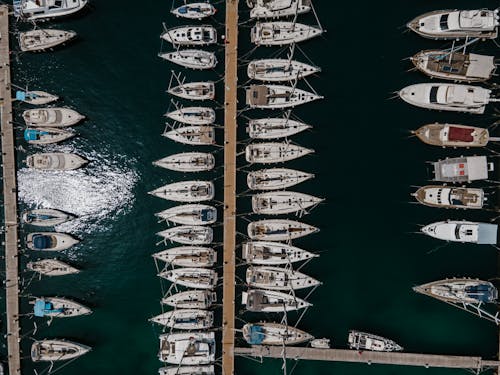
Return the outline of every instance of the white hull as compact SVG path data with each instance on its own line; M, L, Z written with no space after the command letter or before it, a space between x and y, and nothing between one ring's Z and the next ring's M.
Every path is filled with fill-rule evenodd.
M14 1L14 12L16 16L21 17L29 21L44 20L70 16L82 10L87 5L88 1L86 0L63 0L58 3L51 1L19 0L21 1Z
M85 345L65 340L42 340L33 342L31 349L31 358L33 362L48 361L63 361L73 359L85 354L91 350L91 348Z
M308 0L274 0L270 1L262 0L257 0L254 5L250 12L250 18L276 18L290 16L294 16L297 14L301 14L309 12L311 10L310 1Z
M212 267L216 261L216 253L212 248L200 247L190 247L187 246L183 247L178 247L172 248L153 254L154 258L165 262L175 267L190 267L194 268L203 267Z
M252 242L245 242L242 246L242 257L247 263L257 265L285 265L296 262L308 260L315 257L318 257L318 255L294 246L276 242L254 241Z
M29 249L37 251L58 251L65 250L79 243L80 241L65 233L53 232L35 232L27 235L26 240L26 244Z
M430 224L421 228L422 233L434 238L445 241L479 244L484 244L497 245L497 232L498 226L497 224L463 221L448 220Z
M247 132L251 138L264 140L282 138L288 137L294 135L311 128L311 126L302 122L297 121L284 118L264 118L262 119L254 119L249 121L248 125Z
M45 127L65 127L75 125L86 117L73 110L68 108L41 108L39 109L32 109L24 111L22 115L24 120L28 126Z
M29 91L20 91L16 92L16 99L29 104L36 105L43 105L51 103L56 101L60 98L57 96L43 91L35 90Z
M180 26L164 31L161 35L162 39L176 46L206 46L217 43L217 31L213 26L205 25L199 26Z
M212 365L208 365L204 366L176 366L164 367L159 369L159 375L215 375L214 366Z
M195 172L208 171L213 169L215 165L215 159L213 155L209 153L195 152L189 152L185 153L182 153L171 155L156 161L152 164L170 170L182 172Z
M196 365L209 364L215 361L215 353L216 349L215 336L214 332L198 332L194 332L166 334L160 335L160 349L158 355L160 361L173 364L188 365Z
M259 46L282 46L305 41L318 36L324 31L319 28L298 23L277 21L279 22L259 22L251 29L251 42Z
M450 279L440 280L421 285L413 288L415 292L427 295L449 303L457 303L461 304L466 303L472 304L489 303L495 303L498 297L498 291L492 283L488 281L483 281L478 279L464 278L454 278Z
M312 340L314 337L294 327L273 323L259 323L253 324L249 323L243 326L243 336L249 345L293 345L303 343Z
M282 59L262 59L260 60L254 60L250 62L247 68L247 74L250 79L258 80L268 82L272 82L293 81L297 79L301 79L321 71L319 67L314 66L294 60Z
M160 198L180 202L199 202L214 199L214 186L212 182L208 181L184 181L165 185L148 193Z
M217 12L214 6L206 2L197 2L195 3L191 3L183 5L172 10L171 13L175 15L176 17L180 17L188 19L196 19L200 20L213 15Z
M280 109L291 108L324 98L322 96L295 87L284 85L273 85L252 85L246 88L246 103L250 108L269 109Z
M201 268L179 268L171 270L163 271L158 275L161 277L168 280L173 283L189 288L200 289L213 289L216 287L218 278L217 274L214 270Z
M269 192L257 194L252 197L252 206L253 212L259 214L276 215L293 213L306 212L307 209L316 206L324 200L307 194L295 192L285 191L278 191L276 192Z
M185 127L180 127L164 132L163 136L168 138L172 140L183 144L194 145L211 145L215 144L215 134L214 127L210 126L183 126Z
M38 298L34 301L35 307L35 316L42 316L52 318L64 318L73 317L92 314L92 310L85 306L79 303L66 299L54 297L41 297L43 298Z
M279 190L288 188L313 178L315 174L312 174L296 170L284 168L274 168L270 169L266 169L249 172L247 176L247 184L250 189L255 190Z
M348 338L348 343L351 349L358 350L368 350L372 351L385 352L401 351L404 349L393 341L380 336L369 333L362 332L356 331L350 331Z
M43 227L49 227L61 224L74 218L74 216L58 210L52 209L35 209L26 211L22 215L22 219L24 223L36 226Z
M41 260L30 262L26 266L28 270L38 273L45 276L61 276L80 273L79 270L61 261L54 259L45 259Z
M69 31L52 29L37 29L19 33L19 43L21 51L26 52L35 52L48 50L52 49L69 41L76 37L77 34L73 31Z
M169 88L167 91L170 94L184 99L193 100L213 100L215 97L215 84L212 82L191 82L187 83L183 83L177 86Z
M215 112L212 108L206 107L186 107L170 112L166 114L167 117L175 121L191 125L210 125L214 123L215 119Z
M248 235L252 240L273 241L287 241L302 237L319 231L318 228L300 222L288 220L263 220L249 223L247 229Z
M168 241L177 242L182 244L193 245L203 245L212 243L213 237L213 228L206 226L177 226L157 233L157 235L163 237L165 241L170 240Z
M217 211L215 207L201 204L189 204L176 206L160 212L155 215L159 218L168 222L184 225L205 225L212 224L217 221Z
M164 53L160 54L159 56L164 59L171 62L187 68L204 70L214 68L217 64L217 60L214 53L206 51L200 50L193 50L182 50L174 52Z
M34 154L27 157L26 161L27 167L40 170L48 170L52 171L59 170L65 171L78 169L88 163L88 160L76 154L62 153L41 153L37 154Z
M152 322L174 329L186 330L207 329L212 327L214 318L213 312L204 310L192 310L182 309L180 310L175 310L163 313L150 319Z
M252 289L247 292L242 292L242 304L246 305L246 309L253 312L272 313L280 313L297 310L312 306L311 304L293 295L276 291Z
M282 143L276 142L271 142L269 143L254 143L247 146L245 150L246 161L250 163L258 163L263 164L280 163L296 159L314 152L314 150L305 148L300 146L283 142Z
M265 266L260 266L258 267L251 267L247 268L246 277L246 281L248 285L255 288L271 290L296 290L313 287L321 284L319 281L300 272L285 268Z
M168 297L164 297L161 302L166 305L174 307L178 309L206 309L212 306L216 301L216 293L211 291L205 290L187 290L189 291L180 292L175 294Z
M73 132L61 129L55 128L27 128L24 132L24 138L29 144L44 145L58 143L74 137L76 134Z

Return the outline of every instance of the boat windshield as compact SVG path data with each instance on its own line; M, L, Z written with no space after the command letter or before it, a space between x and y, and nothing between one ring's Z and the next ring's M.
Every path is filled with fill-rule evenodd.
M430 103L436 103L438 102L437 97L439 86L432 86L430 91L429 98Z
M448 24L448 14L442 14L440 18L440 26L441 30L447 30L449 29Z

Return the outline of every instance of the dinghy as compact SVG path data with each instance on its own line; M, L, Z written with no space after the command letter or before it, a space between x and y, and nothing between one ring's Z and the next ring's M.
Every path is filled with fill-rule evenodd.
M35 29L24 32L20 32L18 38L21 51L26 52L36 52L50 50L67 42L75 38L77 34L73 31L69 31L53 29Z
M16 95L15 100L21 101L29 104L36 105L42 105L51 103L58 100L59 97L46 92L37 90L24 91L16 91Z
M197 152L188 152L184 153L174 154L153 162L153 165L175 171L184 172L193 172L208 171L213 169L215 165L215 159L213 155L209 153Z
M414 287L413 290L418 293L424 294L451 303L467 303L471 304L494 303L497 301L498 296L498 292L494 285L490 282L477 279L465 278L451 278L432 282Z
M167 184L148 193L157 197L169 200L181 202L199 202L214 199L214 186L212 181L184 181L180 182Z
M286 265L292 263L308 260L315 257L320 256L297 247L277 242L253 241L250 242L246 242L242 244L242 257L248 264L261 265Z
M431 207L443 208L462 209L481 209L485 206L486 199L484 190L480 188L460 187L452 187L444 185L429 185L421 187L413 194L417 201L424 205Z
M213 326L214 316L213 311L188 309L177 310L169 311L151 318L150 321L173 329L190 330L200 329L202 330L211 328Z
M32 303L34 304L34 316L38 317L61 318L73 317L92 314L92 310L85 306L79 303L66 299L54 297L44 297L40 298L36 298Z
M322 70L318 67L294 60L284 59L261 59L257 60L254 60L249 63L247 69L247 76L251 79L270 82L293 81L299 79L301 79L321 71Z
M43 259L35 261L28 262L26 266L28 270L39 273L40 275L49 276L61 276L73 274L76 274L80 272L77 268L71 266L59 260L55 259Z
M191 125L209 125L215 123L215 112L212 108L206 107L184 107L168 113L165 115L169 118L176 121Z
M387 352L402 351L403 347L391 340L374 334L351 330L348 336L348 344L351 349L361 351L365 350L381 352Z
M169 240L173 242L177 242L182 244L193 245L197 245L210 244L213 239L213 228L206 226L177 226L157 233L157 235L163 237L165 241Z
M302 24L294 22L274 21L276 22L258 22L251 30L251 42L258 46L282 46L305 41L323 34L323 30L317 27Z
M182 83L177 86L169 88L167 91L169 94L174 95L181 98L191 100L213 100L215 97L215 86L214 82L208 81L210 82L196 82Z
M290 86L282 85L252 85L246 88L246 103L250 108L273 109L280 109L289 108L308 103L323 98L322 96Z
M89 346L65 340L59 340L55 339L51 340L47 339L46 340L34 341L31 347L31 358L33 362L47 361L49 362L71 360L85 354L91 350Z
M261 323L248 323L243 326L243 336L249 345L294 345L306 342L312 340L314 337L294 327L286 325L274 323L263 322Z
M247 268L246 275L246 281L250 287L271 290L298 290L315 286L320 285L319 281L300 272L285 268L265 266L253 267L252 266Z
M29 155L26 159L26 165L30 168L41 170L48 170L53 171L57 170L61 171L74 170L79 168L83 166L88 163L88 160L76 154L66 153L36 153L38 154Z
M216 293L208 290L187 290L189 291L180 292L167 297L164 297L160 303L171 306L177 309L205 309L210 308L213 304L217 302Z
M311 128L311 126L302 122L284 118L263 118L259 119L250 119L248 125L247 132L251 138L258 139L272 139L289 137Z
M447 183L462 183L494 179L493 174L496 173L495 169L496 159L489 160L486 156L470 156L466 157L448 158L432 163L433 167L434 179L432 180Z
M201 332L193 331L195 332L160 334L160 349L158 355L160 361L180 365L196 365L209 364L215 362L216 344L214 332Z
M276 18L289 16L293 16L309 12L311 9L311 0L249 0L252 7L250 14L250 18Z
M253 312L272 313L280 313L297 310L312 306L311 304L291 294L268 290L251 289L247 292L242 292L242 304L246 305L246 309Z
M56 128L50 128L26 128L24 132L24 139L30 144L44 145L58 143L71 138L75 136L75 133L67 130Z
M59 251L67 249L81 242L70 235L65 233L53 232L36 232L34 233L29 233L26 238L26 244L29 249L37 251Z
M215 144L215 128L212 126L184 126L165 131L162 135L165 137L177 142L190 145L211 145Z
M196 19L200 20L207 17L214 15L216 11L215 7L207 2L197 2L193 3L185 4L174 9L170 12L177 17L180 17L190 19Z
M160 252L153 254L153 257L158 260L163 261L175 267L212 267L216 261L216 253L212 248L202 247L184 246L180 247L170 248Z
M249 172L247 176L247 184L250 190L279 190L294 186L310 179L314 178L314 174L312 174L296 170L284 168L274 168L270 169L265 169Z
M294 213L307 213L307 209L316 206L324 200L311 195L302 193L287 191L275 191L273 192L269 192L252 195L252 208L253 212L258 214L275 215Z
M218 278L217 274L214 270L202 268L178 268L171 270L163 270L158 276L168 280L173 283L189 288L200 289L212 289L216 287Z
M451 220L446 221L436 222L425 226L421 228L421 232L431 237L446 241L466 243L497 245L497 235L498 225L496 224L476 222Z
M217 43L217 32L215 28L209 25L194 26L181 26L172 28L164 31L160 37L164 40L176 46L205 46Z
M34 209L32 210L28 210L23 212L22 219L24 223L36 226L43 227L49 227L58 225L73 219L75 218L75 216L56 209Z
M176 366L164 367L159 369L159 375L215 375L214 366L212 365L208 365L204 366Z
M485 147L488 143L490 139L489 132L487 129L465 125L453 124L443 124L435 123L433 124L427 124L412 132L414 134L423 142L430 145L444 147Z
M57 108L52 108L31 109L24 111L22 115L24 120L28 126L45 127L64 127L71 126L76 124L86 117L73 110L68 108Z
M194 69L202 69L200 70L210 69L214 68L217 64L217 60L215 54L212 52L200 50L192 49L185 49L179 51L164 53L160 53L159 57L166 60L184 67Z
M245 151L246 161L250 163L259 163L263 164L280 163L296 159L314 152L314 150L305 148L300 146L284 142L271 142L269 143L255 143L247 145Z
M13 0L14 13L16 17L22 18L28 21L45 20L54 18L70 16L84 8L87 4L89 0Z
M217 210L214 206L199 204L189 204L185 205L181 205L173 207L155 214L159 219L183 225L206 225L215 223L217 219Z
M319 229L310 225L295 221L287 220L278 220L262 220L249 223L247 229L248 235L252 240L273 241L287 241L305 236L319 231Z

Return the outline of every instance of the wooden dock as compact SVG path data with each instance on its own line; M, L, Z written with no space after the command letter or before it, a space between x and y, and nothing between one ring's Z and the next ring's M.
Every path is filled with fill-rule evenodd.
M236 164L237 124L237 71L238 49L238 0L226 0L226 11L225 50L224 111L224 203L223 226L224 230L223 239L223 287L222 370L222 375L234 375L235 295L236 241Z
M0 8L0 89L1 135L3 178L4 213L5 231L5 253L6 275L5 285L6 289L6 317L9 375L17 375L21 374L20 355L19 299L18 270L19 265L18 258L18 230L17 197L16 167L14 135L12 120L12 111L10 65L9 32L8 7L3 4Z

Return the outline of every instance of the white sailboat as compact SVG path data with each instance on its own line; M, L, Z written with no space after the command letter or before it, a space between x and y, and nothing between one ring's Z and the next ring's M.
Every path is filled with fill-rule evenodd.
M167 113L166 116L172 120L191 125L212 125L215 121L215 112L212 108L206 107L184 107Z
M170 12L176 16L176 17L180 17L190 19L196 19L200 20L207 17L214 15L216 12L216 8L211 4L207 2L196 2L192 3L188 3L178 7L174 9Z
M184 99L193 100L213 100L215 97L215 86L214 82L210 81L202 81L198 82L179 82L179 85L170 88L166 91L170 94Z
M49 362L70 360L85 354L91 350L91 347L85 345L66 340L59 340L55 339L51 340L47 339L46 340L34 341L31 347L31 358L33 362L47 361Z
M188 26L179 26L164 31L160 37L164 40L178 46L205 46L217 43L217 31L213 26L207 25L194 26L193 24Z
M43 105L51 103L56 101L60 98L56 95L54 95L44 91L36 90L17 90L15 100L21 101L29 104L36 105Z
M173 283L189 288L200 289L213 289L216 287L218 278L217 274L214 270L202 268L179 268L175 269L162 271L158 276L168 280Z
M272 22L259 22L251 29L251 41L258 46L282 46L302 42L320 35L323 33L323 29L316 27L294 22L276 21Z
M151 318L150 321L173 329L187 330L206 329L213 327L214 316L213 311L189 309L182 309L178 310L169 311Z
M302 122L285 118L263 118L259 119L251 119L248 123L247 132L251 138L258 139L272 139L289 137L311 128L311 126Z
M319 229L310 225L296 221L275 219L276 220L262 220L249 223L247 227L248 236L253 240L272 241L287 241L302 237L319 231Z
M213 228L206 226L196 226L187 225L183 226L176 226L163 231L157 233L157 235L163 237L165 241L170 240L168 241L177 242L182 244L193 245L197 245L210 244L213 239Z
M251 79L269 82L294 81L294 80L301 79L321 71L321 68L309 64L294 60L286 59L279 59L260 59L251 61L248 65L247 70L247 76Z
M306 342L312 340L314 337L294 327L286 325L274 323L263 322L261 323L248 323L243 326L243 336L249 345L280 345L285 346L290 345L294 345Z
M178 309L207 309L217 302L216 293L212 291L208 290L187 290L189 291L180 292L163 298L161 302L163 304L171 306Z
M209 364L215 361L216 344L214 332L196 332L176 333L172 333L160 335L160 347L158 355L160 361L173 364L182 365L196 365Z
M494 303L497 301L498 295L498 291L491 282L477 279L467 278L452 278L432 282L417 286L412 289L416 292L427 295L451 303L467 303L471 304Z
M246 281L250 287L271 290L296 290L313 287L321 284L319 281L309 276L297 271L291 269L285 268L266 266L262 266L254 267L252 266L247 268L246 275Z
M217 64L217 60L215 54L212 52L202 50L192 49L179 50L179 51L164 53L160 53L158 57L187 68L205 70L214 68Z
M312 306L311 304L299 298L292 294L269 290L251 289L242 293L242 305L246 305L246 309L253 312L272 313L280 313L297 310Z
M267 143L254 143L247 145L245 151L246 161L250 163L270 164L273 163L281 163L299 158L306 155L314 152L314 150L285 142L271 142Z
M214 199L214 184L210 181L183 181L164 185L148 193L160 198L180 202L199 202Z
M183 225L204 225L213 224L217 219L217 210L214 206L199 204L188 204L186 205L181 205L170 208L155 214L159 219Z
M55 29L35 29L30 31L20 32L18 38L20 49L24 52L38 52L52 49L56 47L64 44L73 39L77 36L76 32L72 31L59 30Z
M208 171L213 169L215 165L215 159L213 155L209 153L197 152L187 152L185 153L181 153L168 156L153 162L153 165L175 171L184 172L195 172Z
M166 129L162 135L165 137L177 142L190 145L211 145L215 144L215 128L212 126L185 126L172 129L168 128L169 130Z
M50 128L26 128L24 131L24 140L30 144L43 145L58 143L74 137L76 133L65 129L57 128Z
M73 317L92 314L92 310L89 308L77 302L67 299L55 297L40 297L31 302L34 306L34 316L38 317L61 318Z
M293 86L269 84L267 85L251 85L246 88L246 103L250 108L271 109L279 109L290 108L308 103L316 100L323 99L323 97L314 93L299 89Z
M22 219L24 223L36 226L43 227L49 227L58 225L68 221L74 219L75 216L59 210L53 209L46 209L42 208L38 209L27 210L22 213Z
M28 262L26 266L28 270L39 273L40 275L49 276L61 276L80 273L80 271L76 268L59 260L55 259L42 259L40 260Z
M207 365L203 366L177 366L163 367L159 369L159 375L215 375L214 366L212 365Z
M291 187L308 180L314 178L314 174L307 173L302 171L284 168L273 168L269 169L265 169L249 172L247 176L247 184L250 190L279 190Z
M170 248L153 254L153 257L158 260L163 261L175 267L212 267L216 261L216 252L212 248L189 246L184 246L180 247Z
M258 214L277 215L283 214L307 212L306 210L315 206L321 203L323 199L310 195L298 192L284 191L275 191L273 192L268 192L256 194L252 196L252 208L253 212Z
M250 18L274 18L292 16L309 12L311 9L311 0L251 0L246 2L252 6L250 13Z
M257 265L283 265L308 260L315 257L318 257L318 255L294 246L278 242L254 241L242 243L242 257L247 263Z

